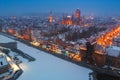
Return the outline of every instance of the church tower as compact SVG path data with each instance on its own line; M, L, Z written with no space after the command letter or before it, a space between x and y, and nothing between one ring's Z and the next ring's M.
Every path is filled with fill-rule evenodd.
M52 12L50 12L49 21L50 23L53 22L53 17Z
M74 25L78 25L81 24L82 20L81 15L81 13L79 9L76 9L74 17Z
M77 9L75 13L75 18L80 18L81 17L81 13L79 9Z

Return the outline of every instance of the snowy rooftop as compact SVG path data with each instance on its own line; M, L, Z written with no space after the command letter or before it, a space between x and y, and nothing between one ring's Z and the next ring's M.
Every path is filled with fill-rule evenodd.
M21 57L19 58L24 62L20 64L20 66L23 70L24 71L22 75L20 76L18 80L89 80L89 76L88 74L93 71L90 70L82 67L81 67L72 63L58 58L44 52L28 46L22 43L17 41L18 43L18 49L19 49L33 57L36 58L36 61L32 62L29 62L25 59ZM0 40L1 44L3 42L7 42L14 41L6 37L0 35Z
M115 50L120 51L120 47L115 46L111 46L112 49Z
M106 47L106 51L108 55L116 57L120 56L120 47L115 46L111 46L107 48Z
M3 52L0 52L0 67L2 67L6 65L8 65L8 63L5 56L1 53Z

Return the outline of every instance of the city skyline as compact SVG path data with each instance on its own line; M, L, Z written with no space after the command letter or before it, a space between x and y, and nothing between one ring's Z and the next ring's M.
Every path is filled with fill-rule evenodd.
M0 0L0 16L15 15L20 15L31 14L48 13L51 11L53 11L55 13L66 13L71 14L69 13L74 13L74 10L75 12L76 8L79 8L81 11L83 16L84 15L92 15L107 16L105 15L110 16L119 16L120 12L118 6L119 8L120 1L116 0Z

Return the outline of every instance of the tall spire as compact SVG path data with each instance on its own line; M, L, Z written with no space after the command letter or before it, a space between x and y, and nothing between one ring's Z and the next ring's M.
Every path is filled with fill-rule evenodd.
M53 22L53 18L52 11L50 11L49 22Z

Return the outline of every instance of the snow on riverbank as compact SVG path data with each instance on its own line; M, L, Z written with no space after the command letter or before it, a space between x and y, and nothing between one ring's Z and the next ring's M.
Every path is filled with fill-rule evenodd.
M90 70L85 68L84 68L74 64L58 58L44 52L28 46L22 43L17 41L18 45L18 49L19 49L33 57L36 58L36 61L32 62L27 62L25 59L21 58L23 62L23 63L20 64L20 66L23 70L24 71L22 75L20 76L18 80L89 80L89 76L88 74L93 71ZM12 40L4 36L0 35L0 43L7 42L15 41L16 40Z

